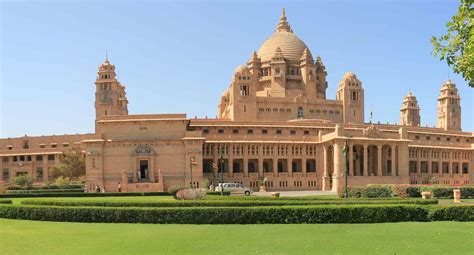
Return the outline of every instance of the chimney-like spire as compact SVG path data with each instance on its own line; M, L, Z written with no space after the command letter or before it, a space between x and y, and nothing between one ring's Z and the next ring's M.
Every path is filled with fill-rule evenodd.
M285 14L285 10L283 7L282 12L282 13L278 24L276 30L276 32L280 31L293 32L288 22L287 23L287 18Z

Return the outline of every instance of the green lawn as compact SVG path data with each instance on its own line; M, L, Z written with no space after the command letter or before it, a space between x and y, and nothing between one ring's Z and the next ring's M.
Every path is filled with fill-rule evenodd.
M453 222L405 223L363 224L265 225L156 225L134 224L102 224L43 222L0 219L0 246L3 254L155 254L351 254L472 254L474 250L474 222L463 223Z

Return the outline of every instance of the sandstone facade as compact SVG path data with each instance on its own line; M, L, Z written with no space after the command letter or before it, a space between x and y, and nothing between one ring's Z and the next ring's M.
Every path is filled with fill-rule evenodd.
M8 138L0 140L0 156L2 160L0 179L6 181L20 174L31 174L38 183L50 181L49 168L58 162L58 155L69 147L76 145L82 148L86 162L86 182L91 190L96 184L105 187L107 191L116 191L119 181L125 191L163 191L174 185L191 183L201 187L205 178L216 183L222 179L227 182L237 182L258 190L258 178L267 177L267 190L338 190L343 183L346 163L349 185L384 184L442 184L462 186L473 183L473 132L461 132L461 116L460 97L455 84L448 80L441 87L438 103L438 128L421 127L420 110L415 96L411 92L404 98L400 112L400 125L365 123L363 84L354 73L347 72L339 83L335 99L326 99L326 69L320 57L314 59L309 49L294 33L283 11L274 34L250 57L245 65L238 66L218 105L218 119L193 119L181 114L129 115L125 87L116 78L115 66L107 59L99 68L96 84L95 108L96 112L95 134ZM346 144L348 149L346 158L342 150Z

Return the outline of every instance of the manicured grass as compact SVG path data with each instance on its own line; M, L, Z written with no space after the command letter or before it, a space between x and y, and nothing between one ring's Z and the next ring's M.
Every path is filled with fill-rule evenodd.
M471 254L474 249L474 222L463 223L455 222L406 223L362 224L286 225L156 225L134 224L101 224L42 222L0 219L0 245L3 254L173 254Z
M461 199L461 203L454 203L453 199L439 199L439 205L464 205L468 204L470 205L474 205L474 199Z

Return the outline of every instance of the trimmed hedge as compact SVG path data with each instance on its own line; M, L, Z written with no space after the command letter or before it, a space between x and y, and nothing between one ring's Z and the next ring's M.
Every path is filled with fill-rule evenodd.
M372 198L385 198L394 196L397 197L412 197L416 198L421 197L422 190L428 190L432 191L433 197L438 198L453 198L453 189L461 189L461 198L464 199L474 198L474 186L469 186L457 187L438 185L411 185L399 184L397 185L374 185L362 186L348 187L349 198L359 198L363 197ZM343 197L343 193L342 190L339 194L340 197Z
M49 221L84 222L131 223L191 224L282 224L305 223L369 223L415 221L427 221L429 209L423 206L411 205L367 205L321 206L292 206L270 207L226 207L212 208L206 207L168 208L134 208L100 207L65 207L43 206L9 205L0 205L0 218Z
M470 205L460 205L458 206L442 206L438 207L430 213L430 220L433 221L474 221L474 206Z
M223 200L202 200L180 201L139 202L99 201L90 200L86 201L46 200L48 199L43 199L39 200L25 200L20 203L30 205L64 206L83 206L106 207L241 207L264 206L292 206L297 205L301 206L310 205L329 205L382 204L405 204L428 205L438 204L438 200L405 199L377 200L312 200L314 201L308 200L272 200L250 200L246 201L232 200L227 201Z
M167 196L171 195L167 192L118 192L96 193L81 193L61 192L57 193L51 192L53 193L37 193L15 194L8 194L0 195L0 198L13 198L36 197L95 197L128 196Z
M170 192L116 192L98 193L92 192L88 193L78 192L50 192L46 193L27 193L5 194L0 194L0 198L17 198L40 197L105 197L126 196L170 196ZM224 192L224 196L229 196L231 192ZM209 194L213 195L211 192Z
M393 191L391 187L387 185L368 185L370 186L362 187L363 186L359 187L358 186L354 187L349 187L347 188L349 197L352 198L388 198L393 196ZM342 198L344 195L343 191L339 194Z
M61 189L65 189L69 190L74 189L84 189L84 184L68 184L59 186L54 184L48 185L39 186L35 186L27 188L24 188L18 185L11 184L6 187L6 190L44 190Z
M33 190L6 190L6 194L22 194L41 193L77 193L75 192L82 193L80 192L84 193L84 190L82 189L37 189Z
M8 199L0 199L0 204L12 204L12 200Z

